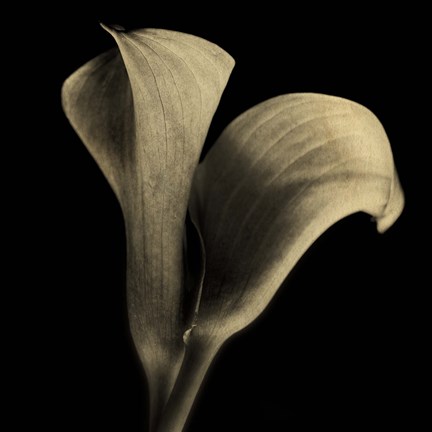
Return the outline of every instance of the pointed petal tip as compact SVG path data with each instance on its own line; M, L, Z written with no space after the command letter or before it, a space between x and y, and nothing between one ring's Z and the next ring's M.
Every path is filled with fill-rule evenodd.
M102 28L113 36L114 36L119 32L125 32L126 30L123 26L116 24L112 24L108 25L101 22L99 23Z
M235 61L233 57L221 47L214 43L200 37L173 30L168 30L153 28L148 28L132 29L128 30L122 26L117 24L107 24L100 22L100 26L114 38L118 44L121 40L125 38L127 39L135 34L139 34L142 37L151 36L166 38L178 41L182 41L186 38L186 44L189 44L191 40L195 48L204 47L206 51L210 51L213 56L217 59L217 63L219 67L225 66L225 71L229 76L235 65ZM226 84L226 80L223 85L223 88Z

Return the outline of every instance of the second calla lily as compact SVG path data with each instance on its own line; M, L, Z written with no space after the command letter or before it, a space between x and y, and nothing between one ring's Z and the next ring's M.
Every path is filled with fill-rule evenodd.
M215 355L225 341L260 315L297 261L324 231L343 217L358 211L366 212L375 217L380 233L390 227L401 213L404 201L386 134L376 117L364 107L345 99L317 94L284 95L264 102L244 113L229 125L197 169L198 160L209 126L234 64L233 59L219 47L198 37L168 30L150 29L129 31L103 26L114 38L118 46L88 62L67 79L62 90L63 107L70 122L100 167L120 202L124 217L127 237L127 296L131 333L148 378L150 399L150 431L173 432L182 431L205 374ZM190 266L190 250L195 247L202 258Z

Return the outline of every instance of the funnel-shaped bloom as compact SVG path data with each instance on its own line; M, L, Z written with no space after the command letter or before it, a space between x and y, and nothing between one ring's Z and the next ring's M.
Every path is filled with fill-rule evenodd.
M384 130L375 116L366 108L348 100L319 94L293 94L274 98L258 105L241 115L228 126L197 170L191 202L192 212L202 236L206 258L205 275L194 334L223 339L245 327L261 313L298 260L321 234L340 219L361 210L375 217L380 233L389 228L402 212L403 196L395 170L390 146Z
M361 211L372 214L381 233L391 226L401 213L404 201L387 137L380 123L371 112L356 103L336 97L314 94L297 94L281 96L262 103L244 113L229 125L196 170L197 163L208 128L234 63L230 56L214 44L193 36L171 31L150 29L128 32L107 28L119 46L87 63L65 82L62 95L66 115L109 181L122 207L127 235L127 282L129 319L134 340L148 377L151 406L151 430L178 432L182 430L204 376L215 354L226 340L259 316L298 260L323 232L343 217ZM191 266L194 248L202 256ZM188 203L192 223L186 221Z
M124 32L106 28L114 37L119 47L94 58L68 78L63 87L62 96L65 113L108 180L120 202L124 216L127 236L127 280L129 319L134 340L147 373L154 413L165 403L183 356L182 334L185 330L182 313L183 289L183 233L191 182L211 120L234 64L230 56L214 44L193 36L171 31L152 29Z

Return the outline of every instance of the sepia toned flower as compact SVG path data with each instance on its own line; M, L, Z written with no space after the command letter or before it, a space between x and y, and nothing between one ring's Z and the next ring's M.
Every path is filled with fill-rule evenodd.
M249 324L261 314L296 263L318 237L340 219L357 212L366 212L374 217L379 232L384 232L396 221L403 209L404 200L386 133L377 118L363 106L339 97L308 93L284 95L267 100L243 113L228 126L200 164L199 158L210 124L234 65L232 57L212 42L184 33L157 29L126 31L118 26L104 27L115 39L117 47L86 63L65 81L62 91L63 108L71 124L101 169L118 198L123 212L127 239L127 299L131 332L148 380L150 399L150 431L182 431L204 377L214 357L226 340Z

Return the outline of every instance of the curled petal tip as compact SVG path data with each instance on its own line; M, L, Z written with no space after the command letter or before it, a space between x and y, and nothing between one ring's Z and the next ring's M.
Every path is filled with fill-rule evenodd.
M403 210L405 202L404 194L401 186L396 172L395 171L393 182L391 188L389 199L385 209L382 215L376 219L377 225L377 229L379 233L383 233L386 231L394 224L401 214Z

